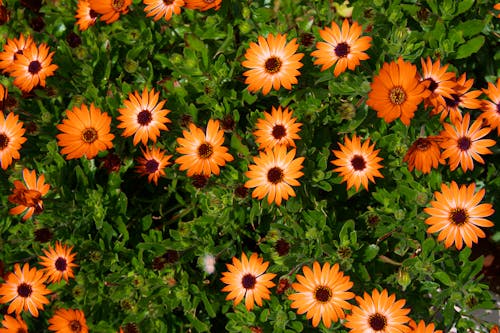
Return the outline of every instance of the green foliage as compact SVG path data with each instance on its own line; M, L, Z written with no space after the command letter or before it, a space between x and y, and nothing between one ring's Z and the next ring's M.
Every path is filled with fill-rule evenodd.
M446 248L427 232L425 208L444 182L474 183L487 190L483 201L496 205L500 199L499 150L497 145L485 159L486 163L467 173L442 166L428 174L409 170L402 158L424 126L427 135L437 135L442 124L420 107L408 128L399 121L387 124L365 104L372 79L384 63L402 57L420 67L420 58L430 57L451 65L449 69L475 79L474 89L481 89L500 76L500 20L494 16L490 1L409 1L362 0L333 4L328 0L223 1L221 10L202 12L185 9L169 21L146 18L142 1L134 0L130 12L111 25L100 22L83 32L75 25L76 0L46 0L39 13L34 13L17 1L5 0L11 19L0 28L2 40L29 33L37 43L46 42L55 53L53 62L59 66L54 77L47 78L47 87L24 97L7 76L0 78L16 102L14 111L30 129L19 160L7 170L0 170L0 272L10 272L16 262L36 263L47 243L38 241L34 231L47 227L55 239L74 246L78 265L75 279L49 286L56 294L37 319L23 314L32 332L47 332L47 321L58 307L83 309L91 332L114 332L127 323L136 323L142 332L251 332L255 326L266 332L309 332L312 328L310 321L290 308L289 290L279 295L273 287L271 299L252 311L226 300L220 279L232 257L256 251L270 264L268 271L292 282L303 265L312 265L313 261L338 263L354 283L353 291L358 295L385 288L405 300L414 320L434 321L438 330L487 331L488 323L478 322L471 311L495 308L482 275L483 258L467 248L460 251ZM172 122L156 143L177 159L177 138L182 136L188 118L203 129L209 119L234 120L234 127L226 128L225 145L236 159L200 188L175 165L168 166L156 187L133 171L141 151L117 128L119 111L129 94L146 86L160 92ZM305 158L301 186L294 188L297 195L278 206L236 192L248 180L244 174L258 153L253 131L263 112L280 105L289 107L302 125L296 154ZM248 92L241 62L250 43L270 33L287 33L287 41L297 37L303 58L297 85L291 90L272 91L267 95ZM334 77L332 69L321 72L310 55L316 45L302 42L306 33L320 41L319 30L334 21L340 24L348 11L373 39L368 59L355 69ZM68 110L83 103L95 105L112 116L113 150L100 153L95 159L65 160L57 144L58 125ZM348 190L330 162L344 137L356 134L373 142L383 158L383 177L370 184L368 190ZM52 189L44 199L44 212L25 222L7 212L14 206L8 200L15 179L20 179L24 166L45 176ZM122 160L118 172L105 169L105 161L113 152ZM33 30L29 20L40 15L46 24L40 33ZM328 329L320 324L320 332L348 332L339 322ZM215 256L215 273L204 267L204 255ZM498 213L490 218L497 225L488 232L499 243ZM73 32L81 38L82 44L72 48L66 38ZM278 254L277 241L284 240L291 246L286 254ZM489 138L499 139L493 131Z

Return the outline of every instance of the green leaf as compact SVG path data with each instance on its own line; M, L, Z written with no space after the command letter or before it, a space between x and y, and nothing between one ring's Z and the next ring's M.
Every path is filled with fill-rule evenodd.
M440 281L442 283L447 286L451 286L454 285L450 277L446 272L442 271L438 271L434 273L433 272L433 277L434 277Z
M379 252L380 249L378 245L374 244L370 244L370 245L366 247L363 253L363 260L364 262L368 262L372 260L376 257Z
M456 59L460 59L468 57L472 54L473 54L479 51L479 50L483 45L485 41L485 37L481 35L473 38L469 40L464 44L459 47L456 53Z
M458 2L458 9L455 15L458 15L464 13L471 8L474 3L474 0L462 0Z

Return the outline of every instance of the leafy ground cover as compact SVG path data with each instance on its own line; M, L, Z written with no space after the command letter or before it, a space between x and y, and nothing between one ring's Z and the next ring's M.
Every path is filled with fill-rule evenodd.
M498 328L474 314L477 309L495 309L489 289L498 291L494 271L498 265L500 180L498 139L500 132L500 6L490 1L390 1L268 0L246 1L214 0L0 0L0 111L0 294L1 332L309 332L449 332L498 332Z

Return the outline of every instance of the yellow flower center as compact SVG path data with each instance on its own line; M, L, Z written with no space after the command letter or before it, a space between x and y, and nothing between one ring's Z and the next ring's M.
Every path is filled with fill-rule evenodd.
M97 140L98 136L98 135L97 131L93 128L87 128L82 132L81 139L86 143L91 144Z
M392 104L396 105L400 105L404 103L405 102L407 97L405 92L403 88L399 86L396 86L389 91L389 98Z
M267 59L264 66L265 69L268 74L275 74L279 72L281 68L282 64L282 62L278 57L274 56Z

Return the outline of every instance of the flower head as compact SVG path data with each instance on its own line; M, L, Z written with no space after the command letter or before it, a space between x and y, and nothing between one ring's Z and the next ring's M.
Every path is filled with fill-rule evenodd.
M403 159L403 161L408 163L408 167L411 172L414 168L425 174L429 174L432 168L437 168L439 164L445 164L445 160L441 156L441 152L439 143L442 139L438 136L431 136L427 137L420 137L411 145Z
M256 125L257 130L253 133L256 137L256 141L259 145L260 149L272 148L277 145L283 145L287 147L295 147L294 139L300 139L298 133L302 124L297 122L295 117L292 118L293 113L286 108L282 110L280 105L277 110L273 105L271 114L267 112L264 112L264 119L259 118Z
M206 11L213 8L213 9L218 10L219 10L221 6L222 0L184 0L186 8L191 9L202 11Z
M166 21L170 20L173 14L178 15L180 14L182 8L185 4L184 0L143 0L143 2L146 6L144 10L147 13L146 17L154 16L153 19L155 22L163 17Z
M263 262L263 258L259 257L257 253L252 253L249 259L242 253L241 261L235 257L232 258L232 264L225 264L229 272L224 272L221 281L227 285L221 291L230 293L226 296L226 300L234 299L234 306L238 305L245 297L245 305L248 310L252 310L255 302L258 306L262 306L262 299L270 300L270 292L268 288L276 286L271 280L277 275L272 273L264 273L269 266L269 262Z
M121 15L127 14L129 10L129 6L132 4L132 0L89 0L90 8L97 13L103 15L99 18L108 24L110 24L118 20Z
M452 98L456 84L455 72L447 72L448 65L441 66L439 58L434 64L428 56L426 62L422 57L421 60L422 68L421 81L427 81L428 83L427 89L430 91L430 95L426 97L424 101L426 106L432 106L436 108L447 105L444 98Z
M98 13L92 9L91 10L90 4L88 0L78 0L77 9L76 13L75 18L77 18L77 22L76 22L78 26L80 31L87 30L91 26L95 24L98 16Z
M59 282L62 278L66 281L70 278L74 278L73 267L79 266L73 262L76 254L71 252L73 248L73 246L61 245L57 240L55 250L50 245L48 251L44 249L43 251L45 255L38 258L41 260L40 265L45 267L43 270L47 277L47 282Z
M0 113L0 165L5 171L12 162L13 159L19 159L20 157L19 151L23 143L27 140L24 136L25 130L23 127L23 122L19 122L19 116L9 113L6 118L1 110Z
M498 78L495 86L493 83L488 83L488 89L483 89L483 92L487 95L490 100L486 100L482 101L482 105L481 109L483 113L481 114L480 119L484 119L489 126L493 129L497 128L497 132L500 137L500 78Z
M341 30L335 22L331 22L331 28L326 27L319 32L325 42L319 42L315 45L317 49L310 54L317 58L313 64L322 65L321 72L336 64L333 74L337 77L347 69L354 70L356 66L360 66L360 61L369 59L369 56L364 52L370 48L372 38L367 36L360 37L363 28L355 22L350 26L348 20L344 19Z
M22 54L17 54L14 61L9 70L11 76L14 77L14 84L24 92L29 92L38 85L45 87L46 83L46 78L53 75L58 66L51 63L54 52L49 53L49 49L47 45L43 43L38 47L33 43L31 43L24 49Z
M353 306L351 314L347 315L345 326L350 329L350 333L380 333L384 332L391 333L406 333L411 330L406 324L410 319L407 315L411 310L402 308L406 303L405 299L397 300L394 294L389 296L386 288L380 293L375 288L370 296L366 291L363 297L355 296L359 306Z
M207 125L206 133L201 129L190 123L189 126L189 131L183 130L183 138L177 138L177 143L181 146L176 148L177 152L183 155L174 161L180 165L179 170L187 170L187 176L200 175L209 177L212 173L217 175L221 172L219 166L223 166L234 159L232 155L227 152L228 148L222 146L224 139L224 131L219 128L219 121L210 119Z
M481 139L485 136L492 130L488 127L482 128L482 119L477 119L469 128L470 120L470 114L466 113L461 120L457 120L454 125L443 123L444 129L440 135L443 139L440 144L443 149L442 157L449 160L450 170L454 170L460 165L465 173L468 169L473 170L474 166L473 159L480 163L485 164L481 154L493 154L488 148L496 144L495 140L488 139Z
M7 39L7 40L3 47L3 52L0 53L0 69L5 73L12 71L12 66L18 54L23 54L24 50L32 44L33 44L33 39L29 35L26 39L21 33L19 39L13 38L15 39Z
M433 323L426 325L424 321L422 320L417 324L415 321L411 320L409 324L410 328L413 329L409 332L412 333L444 333L440 330L435 330L435 327Z
M370 139L367 139L362 146L360 137L354 135L351 141L346 135L344 139L344 146L340 142L339 145L341 150L334 150L332 151L337 158L336 160L331 161L331 163L338 167L333 170L340 173L343 178L342 182L347 182L347 190L354 186L355 186L357 192L361 184L368 191L368 180L375 182L374 177L379 177L383 178L383 175L377 170L383 167L378 162L384 160L378 156L379 150L374 150L375 144L370 146Z
M49 304L49 300L44 296L51 293L44 284L45 280L44 273L34 267L30 269L28 263L25 263L21 271L20 265L16 263L14 266L14 272L9 273L4 283L0 285L0 302L2 304L11 302L7 310L8 314L14 312L18 315L23 311L29 311L34 317L38 317L39 312L38 309L43 310L43 304Z
M259 156L253 158L255 164L249 165L249 170L245 174L249 179L244 186L248 188L255 188L251 196L260 199L267 195L267 200L270 205L274 201L279 207L283 199L288 200L289 196L295 197L296 193L291 186L301 186L297 179L304 175L301 171L304 157L294 158L297 150L293 149L288 152L286 146L276 146L272 149L268 148L263 152L259 152Z
M13 317L8 315L4 315L4 319L2 321L3 328L0 328L0 333L28 333L28 329L27 325L24 321L20 316Z
M377 76L373 80L366 104L377 111L377 116L384 119L388 123L400 118L403 123L408 126L423 98L427 97L430 93L426 88L426 84L422 83L418 78L416 66L399 58L397 62L385 63Z
M306 313L307 320L312 318L312 326L317 327L321 319L327 328L331 327L331 322L337 322L341 319L345 318L344 310L350 309L352 305L346 301L353 298L355 294L349 291L353 285L348 276L344 276L343 272L339 271L339 265L335 264L331 268L328 262L321 267L318 261L314 262L312 271L307 265L302 268L304 275L296 274L297 283L292 283L292 288L297 292L288 296L289 300L293 300L291 307L296 308L298 314Z
M67 160L78 158L84 156L88 159L94 158L100 152L112 148L113 144L114 135L110 133L111 118L106 112L102 113L100 109L91 104L89 109L84 103L79 107L73 107L72 111L66 110L67 119L64 119L62 124L56 126L62 133L57 135L58 145L62 147L61 154L65 154Z
M48 328L51 331L58 333L88 333L88 328L86 324L86 320L83 311L79 310L69 309L58 309L52 317L48 321L50 325Z
M26 220L31 217L34 213L38 214L43 211L43 202L42 197L47 194L50 188L50 184L45 184L45 178L43 174L37 179L35 170L29 171L26 167L23 171L23 175L24 183L18 180L14 181L14 185L13 194L9 195L8 200L12 203L19 205L10 209L9 212L12 215L17 215L24 214L22 219Z
M294 53L298 50L298 45L295 38L286 44L286 35L277 34L276 36L269 34L267 39L261 36L258 37L259 44L251 42L248 49L245 54L246 59L242 63L243 67L251 68L242 74L246 77L245 83L249 85L248 90L252 92L256 92L262 88L263 95L267 95L272 88L278 91L282 85L286 89L291 90L293 84L298 83L296 77L300 75L299 69L304 65L299 61L305 55L302 53Z
M172 122L165 116L171 111L167 109L162 109L166 101L165 100L159 101L159 92L155 92L154 88L148 92L147 88L144 88L141 96L137 91L129 94L128 100L124 100L125 108L119 108L120 115L117 119L121 121L117 128L124 128L122 136L126 137L134 135L133 143L136 145L141 141L144 146L150 138L155 143L160 134L160 130L168 130L165 124Z
M165 156L165 151L161 150L157 147L153 147L152 149L147 148L146 150L141 149L143 156L137 159L138 164L136 167L136 172L144 176L148 176L148 181L150 184L152 180L157 186L158 178L165 175L164 168L172 163L168 162L172 155Z
M449 187L444 184L441 185L441 192L434 192L435 200L430 203L432 207L424 208L425 213L432 215L424 222L430 226L427 230L428 233L432 233L439 232L438 241L444 241L446 249L454 244L459 251L463 246L463 242L468 247L472 247L472 244L478 242L478 238L483 238L486 236L480 227L492 227L494 223L484 218L495 213L491 204L479 204L485 193L484 188L475 193L475 184L463 185L459 188L457 184L453 180Z

